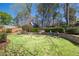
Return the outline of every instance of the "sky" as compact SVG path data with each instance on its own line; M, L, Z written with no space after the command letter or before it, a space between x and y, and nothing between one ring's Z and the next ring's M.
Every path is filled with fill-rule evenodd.
M16 17L17 13L16 11L12 9L12 5L14 4L10 3L0 3L0 11L5 12L12 15L13 18ZM32 12L31 10L32 14L30 14L34 16L36 14L35 10L36 12L35 8L36 10L35 4L33 4L32 8Z
M5 12L12 15L14 18L16 15L16 13L13 9L12 11L11 5L13 4L9 3L0 3L0 11Z
M12 3L0 3L0 11L6 12L6 13L11 14L13 16L13 18L16 17L17 13L16 11L12 9L12 5L13 5ZM31 14L32 16L35 16L36 15L36 7L34 3L32 7L32 11L31 11L32 13ZM73 8L75 6L76 9L78 9L79 8L79 4L74 4ZM79 13L77 12L76 15L79 18ZM62 13L64 12L61 10ZM75 5L76 5L76 6Z

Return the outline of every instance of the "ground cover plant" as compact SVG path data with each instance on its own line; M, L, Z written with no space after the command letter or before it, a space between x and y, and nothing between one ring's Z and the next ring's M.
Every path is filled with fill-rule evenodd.
M53 56L56 55L54 56L60 55L58 56L63 55L61 56L65 55L63 56L75 55L79 55L79 50L78 52L79 48L79 47L75 45L69 41L65 39L54 36L40 35L30 35L32 34L28 35L15 35L11 34L13 35L8 35L8 38L10 41L6 47L7 48L5 48L1 50L0 51L0 55L5 55L16 56L20 55L21 56L47 56L45 55L49 56Z

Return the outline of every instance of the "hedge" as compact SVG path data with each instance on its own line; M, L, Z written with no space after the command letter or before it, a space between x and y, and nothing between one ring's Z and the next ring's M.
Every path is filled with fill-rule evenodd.
M64 32L64 28L61 27L57 28L59 27L54 27L52 28L47 28L43 29L46 31L44 32L50 32L50 31L54 32L58 32L63 33Z
M38 28L32 28L32 32L37 32L41 29Z
M79 34L79 27L74 27L66 29L66 33L71 34Z

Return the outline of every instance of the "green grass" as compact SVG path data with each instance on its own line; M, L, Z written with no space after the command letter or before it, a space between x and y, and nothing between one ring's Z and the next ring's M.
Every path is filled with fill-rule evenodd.
M8 40L9 38L10 42L6 48L6 49L0 51L0 55L6 55L17 56L15 55L19 56L17 55L26 56L75 56L79 55L79 47L75 45L69 41L68 41L65 39L53 36L41 35L8 35Z

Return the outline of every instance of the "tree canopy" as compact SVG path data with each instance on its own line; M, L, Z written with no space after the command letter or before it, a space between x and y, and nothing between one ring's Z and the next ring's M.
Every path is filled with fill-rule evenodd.
M13 18L12 17L10 14L4 12L0 12L0 24L6 25L10 23Z

